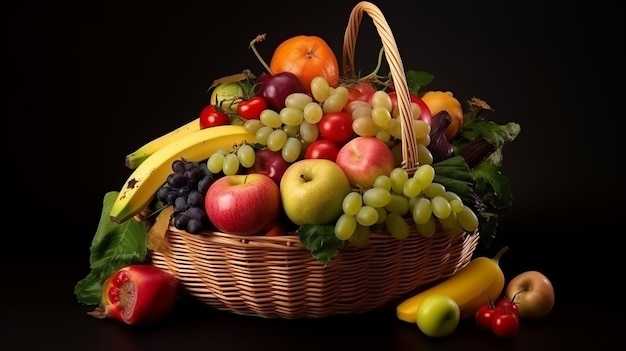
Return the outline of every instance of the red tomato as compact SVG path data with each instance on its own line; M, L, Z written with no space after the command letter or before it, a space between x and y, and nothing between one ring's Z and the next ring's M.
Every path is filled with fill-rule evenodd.
M268 108L267 102L263 98L259 96L254 96L249 99L245 99L238 103L236 113L241 117L246 120L255 119L260 119L261 112Z
M211 104L204 107L200 114L199 118L199 122L202 129L222 125L229 124L230 122L228 114L214 105Z
M432 115L429 108L423 100L419 96L411 94L410 99L411 97L411 102L416 104L420 107L421 113L419 119L423 120L431 126ZM392 105L395 110L397 103L397 93L394 91L388 93L392 101Z
M334 162L338 153L340 149L338 145L334 142L329 140L320 139L315 141L309 145L305 153L304 158L307 159L326 159L330 160Z
M371 84L367 82L361 81L355 83L348 88L349 94L348 103L355 101L366 101L376 92L376 88Z
M475 315L476 324L482 328L491 332L492 328L492 324L493 320L495 314L500 314L500 312L496 310L491 303L480 306Z
M518 333L520 325L519 324L519 318L515 314L502 311L493 316L492 326L492 330L494 334L498 336L507 338L515 336Z
M89 314L97 318L109 318L116 319L130 325L155 323L164 319L173 309L177 300L178 288L178 281L174 276L154 266L145 264L131 264L121 268L106 279L102 285L101 302L99 306Z
M501 298L503 299L500 299L496 306L496 308L498 308L505 312L510 313L512 313L518 316L519 316L519 308L518 304L505 298Z
M323 140L324 139L332 141L338 144L342 144L346 142L354 136L354 132L352 126L353 121L351 115L345 112L334 112L324 115L318 123L319 134Z

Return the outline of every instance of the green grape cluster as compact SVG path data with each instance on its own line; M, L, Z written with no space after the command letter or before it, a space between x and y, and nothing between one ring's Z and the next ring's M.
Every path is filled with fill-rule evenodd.
M206 162L208 170L214 174L222 173L225 175L231 175L238 174L242 167L245 168L251 168L256 159L256 149L250 144L244 143L231 150L221 149L213 153Z
M408 219L413 219L412 224L420 235L427 237L432 236L436 231L438 222L447 235L457 235L463 232L474 232L478 227L478 218L471 208L464 204L461 198L455 193L446 189L442 184L434 182L435 170L430 164L423 164L411 175L404 169L400 167L393 169L389 175L379 175L371 188L352 191L344 197L342 205L343 213L335 223L335 234L338 239L359 243L366 241L367 233L377 226L386 228L395 238L402 239L408 237L411 229ZM357 237L353 239L356 233Z
M305 146L319 139L319 131L317 123L328 113L341 111L345 106L348 100L348 88L341 86L332 89L324 77L319 76L311 81L311 95L304 93L293 93L288 95L285 100L285 107L278 111L267 109L262 112L259 119L246 120L243 125L248 132L254 133L258 144L273 151L280 151L286 161L292 163L299 159L303 153Z

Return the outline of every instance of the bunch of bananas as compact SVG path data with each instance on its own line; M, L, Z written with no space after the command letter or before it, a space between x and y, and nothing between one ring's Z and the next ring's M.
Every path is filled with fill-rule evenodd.
M122 223L139 213L147 207L155 196L158 190L167 180L168 175L172 172L171 165L174 160L181 159L188 161L202 161L208 159L212 154L221 149L230 150L235 146L245 142L256 143L256 134L247 132L243 126L230 124L206 128L201 128L198 117L182 126L147 143L132 153L126 156L125 163L127 167L133 170L121 190L111 209L110 216L111 220L116 223Z

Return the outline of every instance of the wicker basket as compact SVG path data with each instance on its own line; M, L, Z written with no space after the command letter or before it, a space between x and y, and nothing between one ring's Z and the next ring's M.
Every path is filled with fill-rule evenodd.
M324 267L300 242L297 235L281 236L240 236L218 232L193 235L171 227L166 234L167 251L148 251L152 264L175 275L186 293L214 308L239 314L273 318L297 319L306 318L319 318L333 315L364 313L382 307L398 297L452 275L470 261L479 239L479 233L463 233L453 237L439 230L429 239L418 234L411 222L409 237L403 240L396 239L388 233L377 233L372 235L368 246L360 248L348 245ZM350 16L344 39L342 68L345 77L353 76L355 42L363 11L372 18L382 41L396 91L403 125L402 151L404 168L413 173L418 166L416 144L412 128L404 128L411 120L410 95L403 67L391 30L379 9L369 2L360 2L354 8Z

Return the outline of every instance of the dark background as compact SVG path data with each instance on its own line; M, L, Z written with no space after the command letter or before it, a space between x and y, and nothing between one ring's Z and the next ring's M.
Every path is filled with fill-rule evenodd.
M282 5L271 2L103 1L87 2L65 1L6 2L2 3L3 53L3 169L5 209L2 262L37 291L28 300L37 301L50 288L39 281L43 275L54 285L56 275L65 276L58 296L72 304L74 283L88 273L89 245L97 227L104 193L120 188L130 173L123 161L125 155L146 142L195 118L208 99L207 89L214 79L249 69L258 74L263 68L247 45L258 34L267 33L267 40L256 47L268 62L276 45L291 36L305 33L324 37L340 58L344 29L355 1L294 2ZM525 270L538 269L553 280L558 298L585 301L614 298L620 293L612 287L621 271L624 199L622 146L624 129L622 105L623 55L614 8L600 3L539 8L528 3L408 2L381 1L377 2L393 30L405 68L428 71L436 77L428 89L452 91L462 102L474 96L484 99L496 110L490 117L499 122L517 121L523 130L515 141L505 147L504 172L510 179L515 198L513 211L502 222L495 246L484 254L494 253L503 244L511 248L501 263L507 277ZM373 70L381 44L369 17L364 15L357 44L357 67L365 73ZM64 272L52 270L58 265Z

